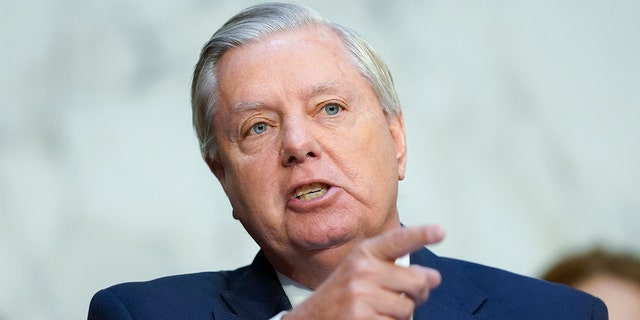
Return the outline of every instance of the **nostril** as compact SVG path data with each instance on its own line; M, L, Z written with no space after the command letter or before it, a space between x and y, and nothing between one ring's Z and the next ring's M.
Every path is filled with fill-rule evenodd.
M292 163L296 163L299 161L297 156L294 155L292 155L287 158L287 163L292 164ZM316 158L315 153L310 151L306 153L306 157L314 158L315 156Z

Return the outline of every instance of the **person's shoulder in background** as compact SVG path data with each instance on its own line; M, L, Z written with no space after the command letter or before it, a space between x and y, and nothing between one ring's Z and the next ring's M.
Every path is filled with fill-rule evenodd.
M564 284L593 295L603 300L609 310L610 319L640 319L640 258L629 252L606 250L602 248L595 248L586 251L569 254L560 258L543 273L541 278L552 282Z

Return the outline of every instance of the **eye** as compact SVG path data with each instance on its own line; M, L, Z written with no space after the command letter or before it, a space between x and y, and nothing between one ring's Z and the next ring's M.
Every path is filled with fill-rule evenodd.
M334 115L338 113L342 110L342 107L340 105L333 103L329 103L323 107L324 111L329 115Z
M251 127L251 131L256 134L261 134L265 132L267 130L268 126L265 122L260 122L255 124Z

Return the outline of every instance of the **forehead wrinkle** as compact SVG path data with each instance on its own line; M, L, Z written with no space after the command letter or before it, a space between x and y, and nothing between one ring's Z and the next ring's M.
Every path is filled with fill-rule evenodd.
M335 80L329 80L312 86L312 87L307 93L308 96L314 96L336 92L335 91L338 81L334 79ZM265 105L261 102L247 101L240 101L232 106L230 111L232 114L236 114L255 110Z
M333 79L312 86L312 87L305 95L311 97L326 94L332 93L336 91L338 80ZM264 104L260 102L250 101L240 101L233 105L230 110L230 114L239 114L256 110L264 106Z

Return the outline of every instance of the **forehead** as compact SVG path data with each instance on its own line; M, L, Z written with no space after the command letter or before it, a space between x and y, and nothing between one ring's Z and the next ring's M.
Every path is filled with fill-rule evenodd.
M247 52L267 50L272 51L282 48L288 48L289 50L298 49L302 50L314 46L322 46L328 51L344 54L343 58L346 58L346 48L342 39L334 29L327 25L317 24L313 24L285 31L277 32L260 37L228 50L220 60L224 60L230 56L239 56L238 52L249 53Z
M272 84L276 81L285 82L295 81L297 85L309 84L314 85L330 82L353 81L352 77L360 77L350 58L342 39L329 26L306 26L300 29L273 34L232 49L226 52L217 63L218 78L221 91L227 90L231 86L235 89L256 85L257 89L266 84Z

